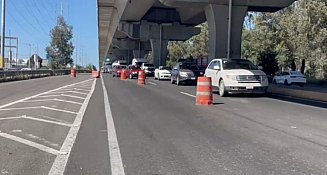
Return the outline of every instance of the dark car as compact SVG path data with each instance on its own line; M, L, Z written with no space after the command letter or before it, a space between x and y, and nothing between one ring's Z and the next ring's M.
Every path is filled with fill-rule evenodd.
M130 65L127 67L126 74L126 76L130 78L130 79L137 78L138 78L138 74L141 69L141 68L136 66Z
M194 63L182 62L178 62L174 67L171 72L171 82L172 84L176 83L176 85L180 85L182 83L196 83L197 77L204 75L203 74L203 69L196 64Z
M121 75L121 71L124 69L126 69L126 66L122 65L116 65L118 66L114 66L112 72L113 77L120 77Z

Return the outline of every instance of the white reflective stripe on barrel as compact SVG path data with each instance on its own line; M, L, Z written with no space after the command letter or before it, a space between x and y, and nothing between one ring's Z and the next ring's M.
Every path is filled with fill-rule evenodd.
M197 92L196 95L208 96L213 94L210 92Z
M211 86L211 82L198 82L197 85L198 85L205 86L203 85Z

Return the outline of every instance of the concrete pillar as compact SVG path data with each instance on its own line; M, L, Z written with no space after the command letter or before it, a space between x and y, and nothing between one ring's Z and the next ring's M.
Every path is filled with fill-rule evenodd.
M126 59L128 64L131 64L134 57L133 50L129 50L128 53L127 59Z
M134 58L144 58L145 52L145 50L133 50L133 54Z
M228 32L229 13L229 9L228 5L220 5L210 4L205 8L205 12L208 23L209 29L209 60L216 58L227 58ZM232 11L231 34L230 58L240 58L241 54L241 50L242 30L244 19L247 12L248 6L232 6Z
M153 64L157 67L162 66L166 66L166 62L167 58L168 50L167 51L168 40L163 40L162 39L161 44L159 39L150 39L152 51L153 60Z

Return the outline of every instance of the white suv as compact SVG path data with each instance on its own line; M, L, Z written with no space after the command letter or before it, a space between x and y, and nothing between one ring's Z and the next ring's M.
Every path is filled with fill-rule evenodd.
M267 92L268 84L268 80L266 75L263 71L259 70L253 63L248 60L242 59L213 59L209 64L205 72L205 77L211 77L212 81L212 86L219 88L219 93L221 97L225 96L229 93L255 93L264 94Z

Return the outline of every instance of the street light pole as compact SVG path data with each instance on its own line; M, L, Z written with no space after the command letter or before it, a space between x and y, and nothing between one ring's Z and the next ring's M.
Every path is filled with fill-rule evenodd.
M6 8L5 3L6 0L2 0L2 20L1 25L2 29L1 42L1 51L0 64L0 68L4 68L5 67L4 58L5 38L5 6Z
M228 37L227 52L227 59L230 59L231 55L230 57L231 53L231 32L232 16L232 0L229 0L229 14L228 29Z

